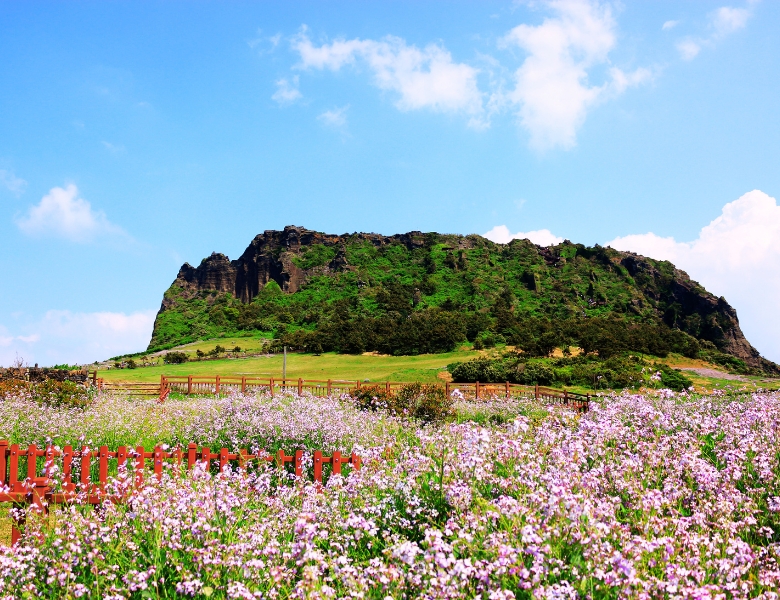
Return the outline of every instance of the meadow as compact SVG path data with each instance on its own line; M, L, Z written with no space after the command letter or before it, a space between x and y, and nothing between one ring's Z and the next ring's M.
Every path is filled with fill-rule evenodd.
M315 354L307 353L289 352L287 358L287 378L292 379L329 379L409 382L414 381L433 382L439 380L438 374L444 371L450 362L468 360L480 356L479 351L461 350L456 352L410 356L392 356L369 354L347 355L332 353ZM134 369L100 369L100 376L108 380L143 381L159 381L160 375L239 375L281 378L283 357L281 353L256 356L194 361L176 365L159 365ZM215 341L203 345L204 349L214 349ZM216 341L224 347L231 348L220 340Z
M171 468L124 504L107 504L97 510L73 504L44 522L31 517L20 546L0 549L0 598L486 598L778 598L780 532L780 394L774 393L696 395L657 390L641 394L622 393L600 396L586 415L515 399L455 404L448 418L427 424L380 410L359 410L350 397L243 396L182 399L164 404L101 394L87 408L45 407L27 396L0 401L0 436L20 443L82 441L94 445L196 442L213 446L303 447L309 457L313 448L360 452L364 468L330 478L320 493L308 479L288 479L270 467L220 474L199 470L185 475Z
M429 383L444 380L448 364L456 362L464 362L480 357L494 357L500 355L507 347L502 347L486 350L474 350L472 346L464 344L455 351L446 353L394 356L371 353L353 355L328 352L319 355L301 352L287 352L287 379L338 380L380 382L388 381L401 382L419 381ZM159 382L161 375L222 375L282 378L282 354L264 354L252 356L237 356L230 352L209 360L197 360L195 352L199 349L205 353L215 348L218 344L227 349L238 346L251 352L261 347L259 339L238 337L204 341L178 347L172 351L183 351L190 357L190 361L182 364L161 364L133 369L100 368L99 376L109 381ZM732 376L721 367L698 358L691 358L671 353L663 358L646 356L647 360L663 362L676 369L686 369L685 374L699 390L734 389L745 391L780 388L780 379L748 375ZM566 389L577 392L591 392L591 388L569 384ZM546 362L562 355L557 348L550 359L540 359ZM255 346L250 345L246 340L254 340Z

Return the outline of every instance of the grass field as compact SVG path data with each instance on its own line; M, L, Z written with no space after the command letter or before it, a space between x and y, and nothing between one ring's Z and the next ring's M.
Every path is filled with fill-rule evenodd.
M287 379L333 379L381 381L415 381L430 382L437 381L437 376L450 362L470 360L480 355L478 351L462 351L449 353L410 356L342 355L328 352L318 356L300 353L287 353ZM228 375L268 377L281 377L283 357L278 354L267 356L196 361L175 365L166 365L127 369L100 370L100 376L108 380L139 381L159 381L160 375ZM214 341L208 342L212 348Z
M287 353L287 378L360 380L405 382L410 381L432 382L441 381L440 376L448 364L457 361L466 361L487 353L464 349L456 352L413 356L349 355L326 353L319 356L301 353ZM178 365L162 365L129 369L100 369L100 376L111 381L150 382L159 381L160 375L207 375L273 377L282 377L282 354L194 361ZM717 366L703 361L672 354L665 358L657 360L679 369L686 369L685 373L697 388L709 390L728 387L737 390L749 391L758 388L774 390L780 388L780 380L746 376L736 380ZM261 341L251 338L226 338L218 343L227 349L237 345L250 351ZM195 349L209 350L216 345L217 339L177 348L193 355ZM708 376L687 369L707 369ZM569 386L572 391L589 391L584 388Z

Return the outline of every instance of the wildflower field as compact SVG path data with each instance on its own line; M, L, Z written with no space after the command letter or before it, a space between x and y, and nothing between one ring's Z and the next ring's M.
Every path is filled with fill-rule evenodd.
M308 461L314 449L360 453L364 467L329 478L321 492L306 478L296 480L268 466L220 474L200 469L185 474L170 468L123 504L90 507L74 504L56 509L47 520L30 516L20 545L0 548L0 598L486 598L779 598L780 574L780 394L700 396L663 390L649 395L617 394L598 398L586 415L517 399L457 403L447 420L425 424L377 410L360 410L349 397L243 396L171 400L164 405L102 394L85 406L47 405L20 395L0 400L0 437L13 443L172 446L194 442L212 447L305 449Z

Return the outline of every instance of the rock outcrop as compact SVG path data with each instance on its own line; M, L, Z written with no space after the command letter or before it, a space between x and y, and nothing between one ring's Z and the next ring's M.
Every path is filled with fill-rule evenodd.
M716 297L670 263L598 246L591 248L566 241L558 246L541 247L519 239L504 247L478 236L443 235L416 231L390 236L368 233L333 235L288 225L282 231L268 230L256 236L238 259L231 261L225 254L214 253L195 267L185 262L163 302L154 328L157 333L161 315L180 302L200 298L209 305L196 311L212 311L216 295L228 295L245 305L251 303L272 281L286 294L298 293L313 277L330 276L337 278L352 270L358 273L356 295L367 285L360 279L371 269L371 264L350 265L350 251L361 245L379 249L390 246L403 246L407 252L396 278L410 273L427 259L419 250L436 244L447 256L443 266L433 267L461 274L466 287L488 275L501 286L519 284L535 297L535 315L541 311L557 319L555 306L564 306L570 316L613 316L620 319L657 320L702 340L714 343L719 350L744 360L748 365L763 369L769 364L746 339L740 328L736 312L725 299ZM165 320L171 333L152 340L195 339L206 332L190 324L195 308L180 309L177 317ZM209 326L218 327L224 315L218 310L210 317ZM413 301L415 307L426 301L417 289ZM528 265L520 272L517 267L519 252ZM495 255L498 262L485 263L481 257ZM610 280L600 283L595 271ZM571 268L577 269L578 277L571 278ZM471 293L485 295L485 290Z

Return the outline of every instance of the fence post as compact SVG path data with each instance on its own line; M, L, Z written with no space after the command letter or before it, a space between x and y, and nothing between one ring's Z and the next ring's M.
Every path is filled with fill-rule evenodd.
M322 485L322 452L318 450L314 452L313 459L314 481L318 488Z
M108 456L109 452L107 446L104 445L99 448L98 459L99 457L99 468L98 485L101 492L105 490L105 484L107 483L108 475Z
M508 381L505 384L505 395L506 399L509 399L510 395L510 385Z
M478 381L476 381L475 384L475 400L478 400L480 397L480 385Z
M299 396L302 394L303 388L303 381L300 377L298 380L298 394Z
M335 476L335 474L341 475L341 464L342 464L340 451L334 451L331 458L332 472Z
M80 482L82 487L82 491L86 491L87 495L91 493L90 485L91 481L91 475L90 470L92 453L87 446L82 446L80 455L81 461L81 467Z
M356 389L359 390L361 389L361 384L360 380L357 380L356 383Z
M6 476L7 470L7 461L6 456L8 449L8 440L0 440L0 485L5 485Z
M539 383L535 384L535 391L534 389L535 397L535 401L536 399L538 402L539 397L539 388L538 384Z
M327 384L327 388L328 396L332 395L331 394L332 386L332 380L330 379L329 378Z
M246 392L246 376L242 376L242 389L241 387L242 394Z
M294 469L296 478L301 478L303 474L302 473L302 459L303 453L300 449L295 451L294 456Z
M450 384L447 380L447 382L445 382L445 391L446 397L449 401L450 397Z
M386 387L385 385L386 390L385 390L388 395L389 395L390 391L390 381L386 382Z
M220 376L218 375L216 375L215 382L215 391L216 395L219 395L220 391Z
M191 469L195 466L197 459L197 445L194 443L189 443L187 451L187 469Z
M228 456L228 449L223 447L220 450L219 456L220 460L219 468L219 472L222 473L225 466L227 466L229 461Z
M192 394L192 375L189 375L188 377L187 388L187 394L190 395Z
M270 395L272 399L274 396L274 379L272 376L269 381Z
M143 483L144 475L145 449L141 446L136 446L136 451L135 484L136 488L140 488Z

